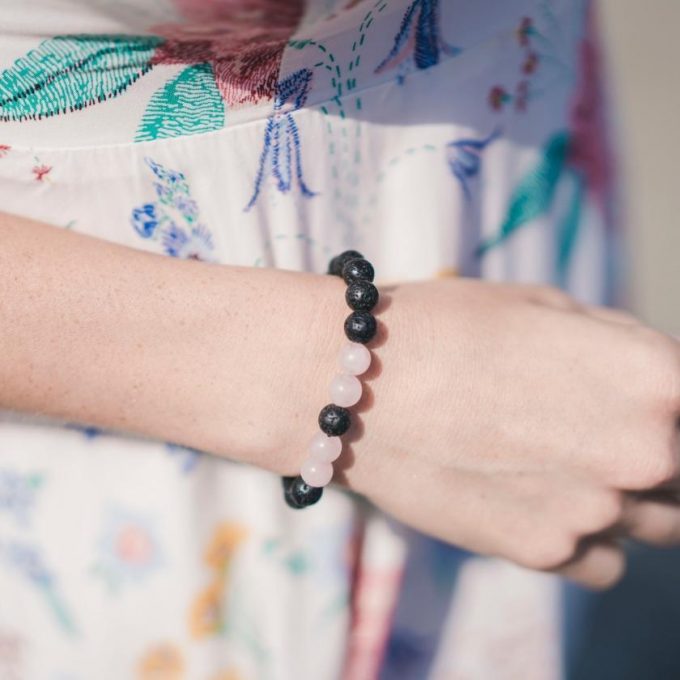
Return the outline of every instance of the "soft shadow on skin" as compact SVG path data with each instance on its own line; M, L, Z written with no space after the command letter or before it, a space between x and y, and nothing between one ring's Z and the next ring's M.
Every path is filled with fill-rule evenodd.
M362 381L362 396L358 403L351 408L351 427L343 437L343 450L339 459L335 461L333 483L346 487L348 486L348 481L344 472L352 467L355 461L355 455L352 443L361 439L364 433L364 425L360 414L370 410L374 404L374 393L370 384L382 374L383 366L380 357L374 350L384 345L389 339L390 331L381 318L382 314L392 303L392 294L399 286L395 284L393 285L380 286L380 296L379 301L373 311L377 321L377 328L376 335L367 347L371 350L371 364L368 370L358 378Z

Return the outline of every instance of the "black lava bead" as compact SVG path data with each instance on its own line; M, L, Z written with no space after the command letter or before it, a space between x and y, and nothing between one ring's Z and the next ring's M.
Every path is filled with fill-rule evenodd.
M339 436L343 434L349 429L351 422L350 413L346 408L333 404L328 404L319 412L318 423L322 431L329 436Z
M360 280L372 282L374 279L374 269L370 262L365 259L356 257L346 261L342 269L342 276L347 284Z
M346 319L344 325L345 334L350 341L366 344L374 337L377 330L377 325L375 317L367 311L353 311Z
M346 262L352 259L362 259L363 255L357 251L353 250L348 250L332 258L329 264L328 273L329 274L337 276L342 276L343 268Z
M345 294L345 299L349 307L356 311L370 311L377 304L379 297L378 289L374 285L368 281L359 280L352 283L347 287Z
M323 487L313 487L309 485L303 480L301 476L295 477L283 477L284 493L284 498L286 502L291 508L300 509L307 507L314 504L320 500L323 492Z

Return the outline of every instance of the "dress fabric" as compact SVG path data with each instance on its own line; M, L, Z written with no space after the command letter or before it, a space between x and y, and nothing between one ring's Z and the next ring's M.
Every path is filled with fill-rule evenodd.
M324 272L330 257L350 247L362 251L375 265L379 282L459 275L560 285L587 302L606 303L615 291L616 242L592 6L583 0L122 0L7 0L0 4L0 209L146 251L219 263ZM303 512L286 507L277 476L175 444L37 416L3 412L0 416L0 678L14 680L276 680L401 678L558 680L561 676L560 583L554 578L464 552L409 530L346 491L329 486L321 503Z

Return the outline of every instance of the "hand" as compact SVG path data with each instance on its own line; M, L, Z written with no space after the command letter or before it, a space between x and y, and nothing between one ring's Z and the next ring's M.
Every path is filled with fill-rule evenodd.
M383 291L381 305L375 312L382 325L372 366L364 377L366 389L341 459L334 479L350 486L402 521L426 533L477 552L504 557L529 568L557 572L591 587L608 587L619 579L626 563L620 542L625 536L655 544L680 543L680 510L672 494L679 485L680 344L623 313L581 305L557 290L542 287L492 284L471 280L437 280L399 285Z

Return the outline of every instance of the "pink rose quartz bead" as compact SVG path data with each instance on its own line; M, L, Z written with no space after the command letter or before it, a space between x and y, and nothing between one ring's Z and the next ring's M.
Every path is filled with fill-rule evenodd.
M303 463L301 467L300 474L304 481L309 485L313 487L321 487L325 486L331 481L333 474L333 467L331 463L312 457L308 457Z
M339 361L341 368L347 373L353 375L359 375L365 372L369 368L371 361L371 353L363 344L359 343L349 342L343 346L340 352Z
M360 400L362 392L362 385L358 378L353 375L345 374L338 374L333 379L330 386L330 393L331 401L338 406L347 407L352 406Z
M323 432L318 432L311 441L308 449L311 458L325 462L332 462L338 458L342 449L342 443L340 437L335 436L329 437Z

